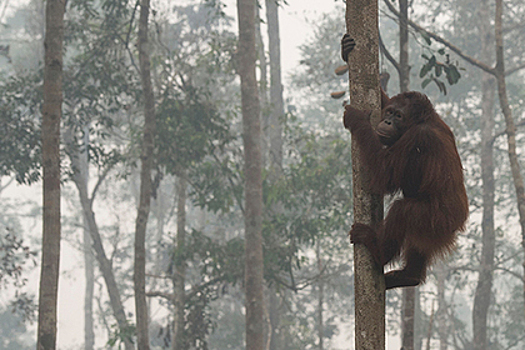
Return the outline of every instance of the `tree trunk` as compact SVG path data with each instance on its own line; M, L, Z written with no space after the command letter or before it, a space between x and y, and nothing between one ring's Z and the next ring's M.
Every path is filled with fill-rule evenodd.
M281 69L280 35L278 13L278 5L276 0L266 0L266 6L268 26L269 48L270 70L270 96L271 112L270 112L268 129L270 144L270 163L271 173L273 173L275 178L279 177L281 173L283 147L282 130L282 118L284 114L283 87L282 82Z
M317 330L319 342L318 350L324 350L324 322L323 318L324 298L324 282L321 276L318 281L318 301L317 314L318 312L317 321ZM320 276L323 269L322 262L321 251L319 242L317 242L316 247L317 268Z
M437 294L438 301L437 320L438 332L440 344L439 350L446 350L447 346L448 330L446 320L447 319L446 312L447 307L446 303L445 294L445 285L447 272L444 262L439 262L436 266L437 282L438 296Z
M402 350L414 350L414 337L415 303L416 287L408 287L403 289L402 298L403 305L401 318L402 317L401 327L402 329Z
M399 25L400 31L399 35L400 39L400 46L399 69L400 92L409 91L410 79L409 52L408 9L408 0L399 0L400 21Z
M94 258L92 248L93 242L90 235L87 217L83 216L83 242L84 252L85 274L85 284L84 311L84 350L93 350L95 339L93 315L94 281L95 281L94 270ZM78 169L84 180L86 189L88 187L89 179L89 165L88 156L89 134L89 125L84 126L84 136L83 149L79 158L81 168Z
M400 92L404 92L409 91L410 77L409 54L408 9L408 0L399 0L399 10L400 14L399 29L399 42L400 46L399 67L399 74ZM402 346L403 350L414 350L414 332L416 287L403 288L402 295L402 322L401 326L402 332Z
M144 102L144 126L142 143L140 185L139 206L136 220L135 233L134 287L135 291L136 326L137 344L139 350L149 350L149 320L145 289L145 279L146 257L145 246L147 222L150 210L151 190L152 192L151 179L151 174L153 159L153 154L155 127L155 110L153 88L152 89L148 41L148 20L150 8L150 0L141 0L138 37L138 44L140 71Z
M60 126L62 111L62 75L63 59L62 55L64 34L64 21L65 1L57 0L48 0L46 4L46 26L44 43L45 55L42 119L42 147L43 169L43 229L42 256L39 295L39 309L37 339L37 350L50 350L56 348L57 319L57 300L59 273L61 223L60 218Z
M283 141L282 120L284 112L283 87L281 69L280 30L278 12L278 5L276 0L265 0L268 35L268 39L270 70L270 105L268 119L265 130L267 134L269 142L269 180L273 183L277 182L282 175ZM272 350L280 349L283 345L280 342L279 330L281 325L280 314L280 297L274 285L268 289L271 295L270 299L276 301L269 306L271 329L272 330L270 348ZM275 203L271 209L274 212L279 212L283 209L281 203Z
M238 70L241 80L241 95L242 101L245 185L245 277L246 299L246 348L252 350L262 350L264 346L263 293L263 263L262 240L262 195L260 106L257 88L256 71L255 25L254 21L256 0L237 0L239 28L238 65Z
M487 343L487 317L492 293L495 247L496 240L494 222L495 188L494 175L493 141L495 125L494 117L495 87L494 76L482 71L481 87L482 87L481 141L480 160L483 196L482 233L482 246L477 287L475 293L472 317L473 325L473 350L488 350ZM481 58L484 62L491 62L493 57L491 48L494 38L491 32L488 0L482 0L478 9L481 19L478 24L480 34Z
M111 307L119 328L119 331L124 339L125 350L133 350L134 348L131 337L130 327L128 323L123 305L112 267L112 262L107 258L98 227L92 207L94 194L89 198L87 185L87 181L82 173L79 171L82 167L80 160L79 147L73 144L73 137L72 132L70 129L64 136L66 147L71 163L71 167L73 170L73 180L78 191L84 218L87 222L87 226L91 237L93 249L95 253L95 257L97 261L106 285Z
M347 1L346 18L347 31L355 38L357 44L354 50L349 56L350 95L352 105L356 108L364 110L374 110L372 124L377 125L380 114L380 98L378 52L378 14L377 1L369 0ZM367 249L362 245L354 245L355 293L355 350L379 350L385 348L385 288L382 268L378 267ZM365 224L374 225L380 222L383 216L382 200L381 196L375 196L370 193L368 178L358 155L357 144L352 140L353 187L354 197L354 221Z
M260 15L260 10L259 6L255 6L256 12L256 21L255 19L256 30L255 28L257 55L259 60L260 75L259 86L259 94L260 104L262 111L261 115L262 133L263 131L261 142L262 167L265 168L268 162L269 147L268 138L266 134L269 125L268 104L268 83L267 79L268 75L267 68L268 70L268 64L266 55L264 42L262 36L261 23L262 19Z
M513 117L507 97L505 77L505 69L503 43L502 24L502 15L503 9L502 0L496 0L495 31L496 55L496 62L495 73L497 82L500 105L504 115L506 126L506 130L508 145L508 152L513 179L516 192L520 225L522 236L522 247L525 252L525 188L520 169L520 165L516 151L516 128ZM525 299L525 279L524 281L524 297ZM525 261L524 266L525 271Z
M186 231L185 232L186 220L186 192L187 190L186 175L184 172L179 178L178 188L177 215L176 255L174 263L175 266L172 280L174 287L174 321L172 341L172 350L185 350L184 332L185 320L184 316L185 308L185 261L182 260L180 255L184 251Z

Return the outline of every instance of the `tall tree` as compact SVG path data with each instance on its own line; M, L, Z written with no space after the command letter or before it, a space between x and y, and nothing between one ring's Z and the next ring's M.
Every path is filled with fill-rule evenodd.
M371 110L372 125L377 125L380 115L380 99L378 51L379 43L377 1L369 0L347 1L346 14L346 22L347 30L356 41L356 47L349 57L350 99L353 107L363 110ZM354 245L355 290L355 345L357 350L372 349L377 350L385 348L385 288L382 268L378 267L367 249L361 245ZM357 149L357 145L353 140L352 146L353 181L354 201L354 221L372 226L380 222L383 216L382 196L373 195L370 191L369 182Z
M43 169L43 231L41 273L40 278L39 312L37 338L37 350L50 350L56 348L57 319L57 298L59 274L60 246L61 225L60 217L60 125L62 114L62 107L63 95L62 91L64 22L65 0L48 0L46 6L45 37L44 41L45 55L42 119L42 147Z
M284 115L284 110L283 89L281 67L281 47L280 43L279 8L278 0L265 0L267 24L269 55L270 81L270 108L265 130L268 136L269 144L269 180L274 184L278 181L282 174L283 144L282 119ZM282 346L279 342L280 312L279 308L280 304L280 298L276 290L275 286L271 286L268 290L270 328L270 349L275 350ZM278 202L268 209L277 212L281 212L281 206ZM274 233L278 235L279 231Z
M93 209L93 204L98 188L107 175L109 168L99 177L90 197L88 190L86 172L81 171L83 168L82 162L81 147L74 143L73 133L73 129L69 127L64 134L64 139L66 146L66 151L69 157L73 171L72 178L78 191L84 219L86 221L87 229L90 235L92 246L100 271L105 282L109 298L111 308L118 325L120 337L123 341L126 350L132 350L134 347L131 338L130 326L127 320L122 300L113 269L111 260L107 257L106 253Z
M478 280L475 293L472 316L473 328L473 350L488 350L487 343L487 320L492 292L496 235L495 236L494 218L495 192L493 143L495 124L494 115L495 93L495 78L487 72L481 72L481 133L480 158L483 204L483 209L481 226L482 232L482 244ZM488 0L480 0L478 11L480 20L477 21L480 40L480 58L485 62L493 62L494 53L493 49L494 37L491 26Z
M185 308L185 276L186 278L185 260L180 257L183 253L185 248L186 232L186 193L187 189L186 172L181 172L178 182L177 193L177 222L176 249L177 255L175 259L172 280L174 291L173 302L175 311L174 316L173 332L171 346L171 350L181 350L185 349L184 332L185 320L184 316Z
M282 83L281 68L280 35L278 12L278 4L276 0L266 0L266 5L268 28L270 71L270 98L271 110L268 124L268 129L270 144L270 166L277 177L281 173L282 159L283 157L282 152L283 144L281 120L284 114L283 87Z
M135 229L135 244L134 279L137 337L137 345L139 350L149 350L149 326L148 305L146 300L145 285L146 254L145 249L146 230L149 213L152 190L151 172L152 168L155 128L155 105L153 89L151 79L150 63L148 41L148 24L150 5L150 0L140 0L140 7L138 41L139 61L144 103L144 123L141 156L140 188L139 203Z
M246 348L252 350L262 350L264 346L263 325L263 263L262 240L262 180L260 106L256 76L255 13L256 0L237 0L239 35L238 58L238 71L241 78L241 89L243 124L245 195L245 277L246 301Z
M94 263L95 263L92 249L93 241L90 234L88 220L84 215L83 218L83 244L84 262L85 266L84 270L85 274L85 285L84 308L84 350L93 350L94 346L95 338L93 316L93 301L94 295L95 269ZM80 162L81 168L77 170L81 175L84 181L87 190L89 179L89 163L88 156L89 134L89 124L84 126L84 146L81 153Z
M506 87L504 51L502 22L503 12L503 5L502 0L496 0L495 23L495 41L496 65L494 69L497 85L498 95L501 109L505 118L508 149L508 153L514 185L516 193L519 218L521 229L523 250L525 251L525 187L516 150L516 127L508 99ZM525 278L523 285L524 299L525 297Z

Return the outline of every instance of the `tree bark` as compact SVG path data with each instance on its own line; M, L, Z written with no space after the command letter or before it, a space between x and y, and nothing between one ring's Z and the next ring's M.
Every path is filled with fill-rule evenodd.
M323 316L324 316L323 312L324 306L324 282L321 276L317 282L318 286L318 301L317 314L318 312L317 319L317 330L319 342L318 350L324 350L324 321ZM317 266L320 277L323 269L323 263L321 255L320 243L317 241L316 250Z
M283 146L283 140L282 119L284 115L284 110L283 89L281 67L280 30L278 12L278 5L276 0L265 0L268 35L270 77L270 105L267 125L265 130L268 136L269 144L269 160L268 164L269 168L269 180L273 183L277 182L282 174ZM269 304L269 309L271 329L271 336L270 349L274 350L279 349L283 346L280 342L279 330L281 321L280 316L279 302ZM268 290L271 300L277 301L281 298L277 293L275 286L270 286ZM270 210L274 212L279 212L283 209L281 203L275 203Z
M43 350L56 349L57 317L57 300L59 273L61 223L60 216L60 124L62 113L62 83L64 23L65 0L48 0L46 4L46 25L44 42L45 54L42 118L42 147L43 169L43 233L40 283L38 327L37 334L37 350Z
M346 16L347 32L351 34L357 43L355 49L349 56L349 68L351 104L357 109L377 111L372 113L372 124L377 125L380 114L380 98L378 52L378 14L377 1L369 0L347 1ZM378 267L367 249L361 245L354 245L355 291L355 350L377 350L385 348L385 288L382 267ZM382 198L371 194L369 187L369 178L358 155L357 144L352 140L353 187L354 195L354 222L372 225L379 223L383 218Z
M501 108L503 112L506 125L506 130L508 146L508 154L517 198L518 210L522 236L522 247L525 252L525 188L516 151L516 128L510 106L508 101L506 89L504 56L502 26L502 17L503 9L502 0L496 0L495 31L496 59L495 75L497 80L498 94ZM523 286L524 299L525 297L525 279ZM525 261L523 266L525 271Z
M243 124L245 188L245 276L246 302L246 348L252 350L262 350L264 346L263 291L263 263L262 240L262 210L263 202L262 197L260 105L257 88L256 71L255 25L254 21L256 0L237 0L238 16L239 25L238 70L241 80L241 89Z
M268 75L268 64L266 55L264 42L262 36L261 23L262 19L260 14L260 10L259 6L255 6L256 12L256 21L255 19L256 30L255 28L257 55L259 60L260 75L259 84L259 96L262 113L262 117L261 121L263 133L261 141L261 147L262 165L264 169L268 163L269 145L268 138L266 134L269 125L268 104L268 83L267 79Z
M281 172L283 154L282 123L282 118L284 114L283 87L282 82L281 67L280 34L278 14L278 5L276 0L266 0L266 6L268 26L269 49L270 71L270 97L271 111L269 117L268 134L269 132L270 147L269 151L270 155L270 170L276 178L280 176Z
M112 268L112 262L107 258L93 210L94 192L90 198L88 194L87 181L84 174L79 171L82 167L80 160L79 147L73 144L73 137L72 132L70 129L64 136L66 147L71 163L71 167L73 170L73 180L78 191L84 217L87 222L87 226L91 237L93 249L101 272L105 282L110 301L110 305L119 328L120 333L124 336L125 350L133 350L134 348L131 338L130 328L122 302L121 297Z
M150 8L150 0L140 0L140 8L139 27L138 36L138 44L140 71L144 102L144 124L142 145L141 164L139 206L136 220L135 233L135 252L134 277L137 347L141 350L149 350L150 346L149 341L149 320L145 289L145 279L146 257L145 246L147 222L150 210L151 193L152 189L151 173L153 162L153 154L155 127L155 114L154 95L151 81L151 77L148 40L148 20Z
M178 255L175 260L175 266L173 278L172 277L174 288L174 321L172 341L172 350L181 350L185 349L184 332L185 320L184 316L185 308L185 261L180 258L180 255L184 250L186 234L185 228L186 224L186 190L187 192L186 173L179 175L177 209L177 226L176 247L176 251Z
M494 216L495 194L493 143L495 125L494 114L495 92L495 85L494 76L482 71L481 84L482 95L481 110L481 140L480 161L483 197L482 232L482 246L477 287L475 293L472 317L473 325L473 350L488 350L487 343L487 320L492 292L496 235L495 237ZM480 19L478 26L480 34L481 58L484 62L490 62L493 56L491 47L494 40L490 26L489 6L487 0L482 0L478 9Z
M399 74L400 92L404 92L409 91L410 79L409 51L408 10L408 0L399 0L399 11L400 15L399 28L399 42L400 46L399 67ZM414 338L415 304L416 288L414 287L403 288L402 295L402 346L403 350L414 350Z
M409 51L408 10L408 0L399 0L399 5L400 21L399 26L400 30L399 34L400 52L399 65L400 69L399 72L400 92L409 91L410 79Z
M84 315L84 350L93 350L95 339L93 315L94 281L95 281L94 270L94 258L92 250L93 241L90 235L88 222L87 218L83 214L83 245L84 249L85 277ZM89 181L89 165L88 156L89 134L89 125L84 126L84 136L83 149L79 158L79 161L81 168L77 169L84 179L84 185L87 189Z
M440 343L439 350L446 350L447 346L448 330L446 320L446 310L447 308L445 296L445 285L447 272L444 262L440 262L436 265L437 283L438 294L437 296L438 300L437 321L439 339Z

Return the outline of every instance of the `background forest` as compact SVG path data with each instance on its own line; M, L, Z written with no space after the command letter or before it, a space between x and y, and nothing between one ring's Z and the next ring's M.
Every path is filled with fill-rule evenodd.
M391 77L386 86L390 96L407 89L425 92L454 133L464 167L471 214L466 232L461 234L456 252L432 267L425 285L416 289L414 349L502 350L525 349L525 195L523 191L525 136L525 3L521 0L504 0L502 21L503 55L497 55L496 6L493 0L380 0L380 69ZM239 54L236 3L232 0L152 0L146 50L150 61L156 125L151 152L150 210L145 237L145 293L149 318L150 349L199 349L220 350L245 348L245 167L239 70L246 56ZM352 172L349 132L342 126L343 100L331 97L348 89L348 76L333 73L343 62L340 57L340 39L346 31L343 1L259 0L255 15L257 74L262 136L261 144L264 326L266 350L353 349L354 309L352 249L347 234L352 222ZM135 221L141 202L141 164L145 97L143 93L138 40L140 2L124 0L68 0L65 15L62 116L60 141L62 226L57 349L134 349L137 331L134 280ZM40 261L42 250L42 123L45 7L43 0L0 1L0 349L34 349L36 343ZM405 324L403 290L387 291L387 349L400 349ZM409 21L400 20L405 5Z

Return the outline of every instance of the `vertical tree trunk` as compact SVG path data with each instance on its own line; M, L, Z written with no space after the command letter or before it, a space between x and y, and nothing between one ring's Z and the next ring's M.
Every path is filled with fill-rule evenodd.
M93 243L90 234L88 220L84 215L83 218L83 245L84 249L85 277L84 318L84 350L93 350L94 346L95 336L94 332L93 313L94 281L94 258L92 248ZM88 156L89 134L89 125L84 126L84 136L83 149L81 153L80 162L81 168L77 170L83 175L85 188L88 189L89 177L89 165Z
M120 332L124 339L125 350L133 350L134 348L131 338L130 328L127 320L125 311L122 303L120 294L112 267L112 263L107 257L92 207L93 203L93 198L89 198L87 185L87 181L85 178L85 174L79 171L82 167L80 160L79 147L73 143L73 139L72 130L69 130L64 134L65 146L71 162L71 168L74 170L73 175L73 180L78 191L79 197L83 212L83 216L86 221L96 259L105 282L113 314L117 322Z
M494 176L493 141L495 125L494 117L495 87L494 76L482 71L481 85L482 89L481 142L480 158L483 198L482 231L482 246L477 287L475 293L472 317L473 325L473 350L488 350L487 343L487 318L492 292L495 246L496 240L494 222L495 189ZM491 47L494 40L491 30L488 0L482 0L478 9L480 18L478 25L480 36L481 49L480 54L483 62L491 62L493 58Z
M173 278L174 292L174 310L175 308L172 342L171 346L172 350L185 350L184 332L185 320L184 316L185 308L185 261L181 259L180 255L184 250L186 234L185 228L186 224L186 190L187 192L186 174L183 172L179 177L178 189L177 212L177 225L176 248L177 255L174 262L175 266Z
M496 55L496 62L495 73L497 82L500 105L504 115L506 126L506 130L508 145L508 153L516 194L518 207L519 219L522 236L522 247L525 252L525 188L516 151L516 129L511 109L508 101L506 89L505 74L504 52L503 47L502 20L503 7L502 0L496 0L495 31ZM525 297L525 279L524 281L524 299ZM525 271L525 261L524 266Z
M400 23L399 24L400 31L399 35L400 39L400 52L399 65L400 69L399 73L400 77L400 92L404 92L409 90L410 80L409 50L408 11L408 0L399 0Z
M280 35L278 13L278 5L276 0L266 0L266 6L268 26L269 48L270 70L270 96L271 112L269 118L268 130L270 143L270 163L271 171L277 179L280 176L282 163L282 152L283 145L281 120L284 114L283 87L282 83L281 70Z
M408 287L403 289L402 296L403 307L402 312L402 350L414 350L414 338L415 303L416 287Z
M446 311L447 307L445 297L445 285L447 272L444 262L440 262L436 265L437 283L438 294L437 297L438 299L437 322L440 345L439 350L446 350L447 346L448 330L446 322Z
M141 6L139 22L138 41L139 60L144 102L144 124L141 159L140 192L139 206L136 220L135 235L135 250L134 279L137 337L137 345L139 350L149 350L149 319L145 291L145 277L146 259L145 244L147 223L150 209L151 191L151 172L153 160L154 135L155 133L155 113L154 96L151 79L148 39L148 21L150 6L149 0L140 0L140 8Z
M400 92L404 92L409 91L410 77L409 54L408 9L408 0L399 0L399 11L400 15L399 28L399 42L400 46L399 67L399 74ZM403 350L414 350L414 338L415 304L416 288L414 287L403 288L402 295L402 344Z
M261 145L262 167L265 168L268 161L267 157L269 152L269 145L266 133L269 124L268 107L268 83L267 79L268 75L267 68L268 70L268 64L266 55L264 42L262 36L261 23L262 19L260 15L260 10L259 6L256 6L256 17L255 21L256 29L255 28L257 55L259 60L260 75L259 86L259 96L261 108L262 109L261 118L262 132Z
M282 118L284 114L283 88L281 69L280 32L278 13L278 5L276 0L265 0L267 24L268 26L268 39L270 70L270 105L267 125L265 130L268 136L269 144L269 178L272 183L276 183L282 174L283 144ZM270 300L274 301L269 306L270 320L272 333L271 335L270 350L276 350L281 348L279 332L281 320L280 319L280 298L274 286L268 289L270 296ZM281 206L278 202L270 210L277 212L281 211Z
M378 61L378 14L377 1L370 0L347 1L346 18L347 31L356 39L356 47L349 57L350 97L352 105L356 108L366 110L373 110L372 117L372 124L377 125L380 114L379 66ZM382 268L378 267L367 249L362 245L355 245L354 249L355 289L355 350L379 350L385 348L385 288ZM382 197L371 195L366 174L358 155L357 144L352 142L353 185L354 197L354 218L355 222L373 225L379 223L383 218Z
M241 80L241 93L242 101L245 185L245 277L246 299L246 348L252 350L262 350L264 346L263 323L263 263L262 240L262 208L261 141L260 108L255 70L256 55L255 40L255 0L237 0L239 28L238 69Z
M60 220L60 124L62 112L62 76L63 60L62 53L64 33L64 22L65 0L48 0L46 4L46 26L44 43L45 51L45 63L44 72L42 136L43 176L43 232L39 303L39 311L37 337L37 350L50 350L56 348L57 321L57 298L59 274L60 246L61 225Z
M318 312L317 319L317 330L319 342L318 350L324 350L324 321L323 317L324 299L324 282L321 276L318 281L318 301L317 314ZM316 247L317 267L320 276L323 268L322 264L321 251L319 242L318 241Z

